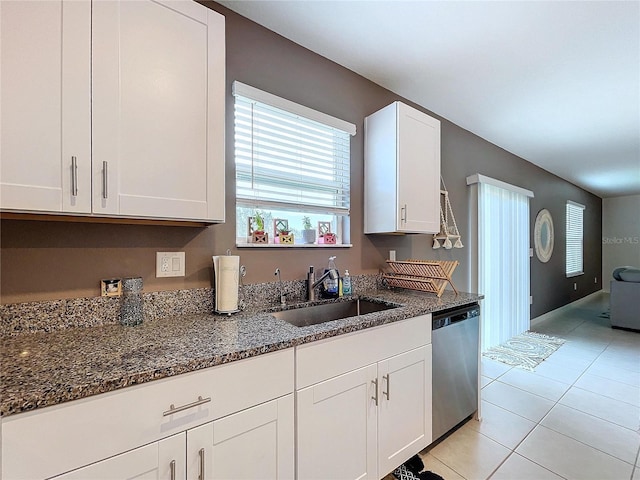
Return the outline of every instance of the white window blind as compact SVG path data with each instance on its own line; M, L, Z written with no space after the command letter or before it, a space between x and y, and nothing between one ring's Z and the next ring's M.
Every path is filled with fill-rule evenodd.
M478 184L478 291L486 296L483 305L481 344L481 350L485 351L529 329L530 325L530 306L529 301L530 287L529 228L529 198L533 196L533 192L486 177L480 176L476 180Z
M348 215L350 206L350 133L333 125L341 123L349 128L350 124L318 112L306 116L300 115L297 111L315 112L307 108L236 82L234 86L235 104L235 142L236 192L237 206L243 207L297 211L309 213L326 213L334 215ZM267 103L243 95L253 93L261 99L274 100ZM272 104L285 105L286 110ZM322 123L318 118L329 120Z
M585 206L574 202L568 201L566 205L566 276L569 277L583 274L583 214Z

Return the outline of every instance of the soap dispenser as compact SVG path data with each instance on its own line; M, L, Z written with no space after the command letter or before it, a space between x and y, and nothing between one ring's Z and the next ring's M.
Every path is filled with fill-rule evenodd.
M335 264L335 256L331 256L328 263L325 273L333 269L337 274L336 278L332 279L328 276L323 282L321 290L321 296L324 298L338 298L339 294L339 272Z

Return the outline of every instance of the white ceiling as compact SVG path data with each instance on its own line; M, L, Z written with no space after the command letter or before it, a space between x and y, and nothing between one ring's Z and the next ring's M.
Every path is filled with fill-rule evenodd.
M640 1L622 1L415 1L221 0L221 4L254 21L416 103L493 143L601 197L640 194Z

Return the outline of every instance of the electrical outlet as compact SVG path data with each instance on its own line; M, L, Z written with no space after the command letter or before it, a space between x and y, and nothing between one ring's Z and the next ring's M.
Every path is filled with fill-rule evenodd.
M185 252L156 252L156 278L165 277L185 277Z
M577 291L577 283L574 283L574 291Z
M396 250L390 250L389 253L389 260L394 261L396 261Z
M530 296L530 305L534 304L533 303L533 296Z
M594 284L597 284L598 282L598 280L596 276L594 279Z

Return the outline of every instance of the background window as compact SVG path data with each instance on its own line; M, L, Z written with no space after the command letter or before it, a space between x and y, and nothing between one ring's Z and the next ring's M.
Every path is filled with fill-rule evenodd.
M583 274L583 214L585 206L571 201L567 201L566 208L566 276L570 277Z
M237 244L247 243L247 218L259 212L263 215L265 231L272 235L272 219L286 218L297 243L302 243L303 217L308 217L315 229L319 222L331 222L331 228L338 238L338 243L349 243L348 221L350 204L350 135L355 134L355 126L343 121L234 81L235 109L236 226Z

